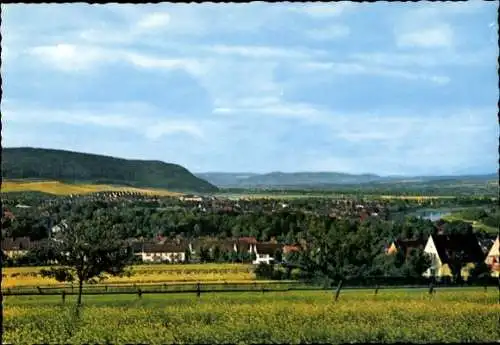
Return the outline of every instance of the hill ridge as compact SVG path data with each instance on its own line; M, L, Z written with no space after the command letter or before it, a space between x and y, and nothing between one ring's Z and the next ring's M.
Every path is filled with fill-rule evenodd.
M173 163L168 163L157 160L147 160L129 159L104 155L65 150L28 147L11 147L2 149L2 178L7 179L44 179L65 182L99 184L111 184L142 188L163 188L174 191L207 192L216 192L218 188L205 180L196 176L180 165Z

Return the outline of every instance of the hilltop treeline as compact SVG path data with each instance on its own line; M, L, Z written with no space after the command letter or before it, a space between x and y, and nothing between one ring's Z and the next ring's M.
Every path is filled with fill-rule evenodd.
M36 179L55 180L67 182L79 182L99 184L111 184L135 187L163 188L171 190L201 192L213 192L219 189L206 181L195 176L179 165L155 161L128 160L98 155L56 150L32 148L2 148L2 178L7 179Z

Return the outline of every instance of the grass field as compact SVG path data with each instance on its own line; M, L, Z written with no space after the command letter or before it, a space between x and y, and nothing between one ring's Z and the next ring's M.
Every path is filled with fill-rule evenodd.
M410 200L415 200L417 201L422 200L443 199L452 199L455 197L451 196L406 196L386 195L381 195L380 198L385 199L391 199Z
M42 192L57 195L85 194L108 191L133 192L152 195L167 196L181 195L181 193L172 192L165 190L114 186L110 185L88 184L72 184L55 181L40 181L32 182L10 181L3 181L1 189L2 192L11 192L34 191Z
M222 193L216 194L216 196L227 198L232 200L245 199L286 199L309 198L322 198L339 199L346 196L353 196L357 194L348 192L342 193L337 192L329 194L322 193L314 194L315 193L307 194L293 194L293 192L280 193L276 192L276 193ZM451 199L455 196L411 196L389 195L382 195L364 194L363 197L367 199L389 199L412 200L420 201L440 199Z
M460 213L455 212L448 215L442 216L443 220L450 221L458 221L467 222L471 224L476 231L482 231L491 234L498 234L498 229L495 228L490 226L486 225L479 221L475 221L466 219L461 216Z
M163 264L159 265L138 265L130 267L131 277L110 277L103 282L106 284L139 284L162 283L203 282L250 282L256 280L251 265L237 264L202 264L176 265ZM6 288L30 286L46 286L61 285L55 279L42 277L38 274L43 267L8 267L2 269L2 280L1 287Z
M4 343L26 344L37 343L146 343L150 344L173 343L179 344L206 343L214 344L227 343L239 344L262 343L329 343L352 342L493 342L499 340L498 316L500 312L497 289L458 288L454 289L438 289L434 296L429 296L426 290L380 290L377 296L370 290L342 290L338 303L334 301L332 292L324 291L290 292L203 294L199 299L191 294L171 295L144 295L141 299L130 295L106 296L84 296L84 305L78 316L74 311L75 296L68 296L64 306L59 296L13 297L4 297Z

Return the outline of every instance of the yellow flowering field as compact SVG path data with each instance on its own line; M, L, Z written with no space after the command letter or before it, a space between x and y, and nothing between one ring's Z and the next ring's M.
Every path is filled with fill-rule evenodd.
M237 282L254 281L255 277L251 265L237 264L202 264L176 265L163 264L159 265L138 265L130 267L131 276L115 277L110 277L102 282L106 284L137 284L160 283L204 282ZM14 267L10 268L3 268L1 288L62 285L54 279L41 277L39 273L42 267Z
M490 287L486 293L482 288L456 288L452 289L438 289L435 295L430 297L425 289L401 290L380 290L377 296L370 290L346 290L341 292L340 298L336 303L331 291L202 294L200 298L191 295L145 295L141 298L129 295L101 296L84 296L84 306L77 315L74 309L74 296L68 296L65 305L58 296L4 297L4 342L17 344L46 343L141 343L156 344L171 343L182 344L205 343L216 344L291 343L396 342L493 342L500 339L498 324L500 312L497 289Z
M57 181L33 181L29 182L23 181L2 181L2 192L10 192L35 191L58 195L82 194L86 194L98 192L129 192L162 196L178 196L183 194L160 189L144 188L125 187L97 184L70 184Z

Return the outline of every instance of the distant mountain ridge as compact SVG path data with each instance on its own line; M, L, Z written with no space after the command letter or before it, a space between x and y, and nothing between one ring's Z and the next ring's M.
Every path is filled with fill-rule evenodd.
M77 183L110 184L137 187L162 188L174 191L207 192L216 192L218 188L205 180L196 176L180 165L158 161L132 160L100 155L61 150L23 147L19 148L2 148L2 178L7 179L43 179Z
M450 176L381 176L374 174L353 174L334 172L299 172L293 173L273 172L264 174L246 173L212 173L197 173L196 175L221 188L266 188L299 187L303 188L312 187L316 188L325 187L333 187L336 185L370 185L393 184L420 183L432 183L460 181L483 181L498 180L498 174L474 175Z

